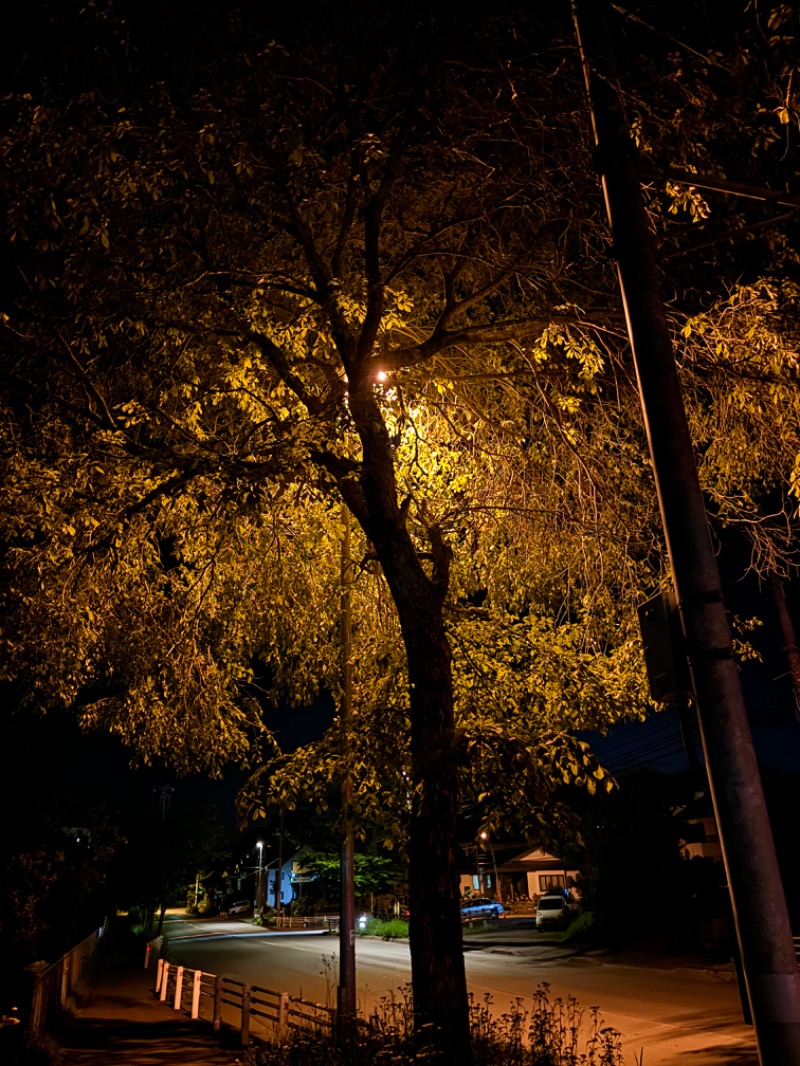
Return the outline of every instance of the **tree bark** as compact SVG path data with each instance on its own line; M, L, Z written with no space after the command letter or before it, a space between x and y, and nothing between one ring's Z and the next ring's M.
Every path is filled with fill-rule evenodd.
M428 578L419 571L419 560L395 560L384 568L395 595L407 654L410 694L412 787L413 791L409 850L410 942L416 1025L419 1032L426 1025L438 1029L453 1063L471 1063L467 997L459 903L459 881L456 857L458 799L456 768L451 656L438 597L432 595Z
M407 617L404 631L408 660L411 701L411 738L413 798L410 840L410 942L417 1026L435 1025L447 1033L447 1044L459 1064L470 1060L467 998L459 904L459 883L456 855L458 797L455 758L453 702L450 651L439 605L429 603L420 611L418 597L413 619Z
M411 731L412 809L409 842L410 946L415 1025L421 1045L436 1048L435 1062L469 1066L473 1063L469 1026L469 1008L463 952L459 900L459 878L456 860L458 800L452 662L443 613L447 567L446 552L431 530L434 562L428 575L405 523L405 509L398 504L391 444L369 381L356 388L350 385L350 408L362 442L363 460L359 487L342 483L343 494L374 547L397 610L407 658Z

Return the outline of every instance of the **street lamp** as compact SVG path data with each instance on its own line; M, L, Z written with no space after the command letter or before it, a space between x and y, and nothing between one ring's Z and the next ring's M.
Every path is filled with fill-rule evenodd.
M262 900L262 877L263 855L263 841L258 841L256 845L258 849L259 858L258 871L257 891L256 894L256 908L257 912L261 908Z

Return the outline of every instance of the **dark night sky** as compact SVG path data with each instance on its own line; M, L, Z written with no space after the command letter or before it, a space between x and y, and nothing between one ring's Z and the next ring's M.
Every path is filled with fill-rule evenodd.
M119 739L100 731L82 732L70 714L54 711L42 715L11 713L10 708L5 712L4 742L0 750L0 795L7 811L17 809L23 804L61 810L65 817L83 805L101 804L112 814L147 816L156 814L160 800L158 791L164 784L172 788L176 803L214 803L224 825L231 830L235 830L235 794L248 778L248 770L231 766L220 780L212 780L202 773L180 777L162 768L132 766L133 753ZM274 731L283 750L287 752L320 736L331 722L331 702L322 699L310 708L282 709L265 715L267 723Z
M742 686L757 757L764 766L788 774L800 774L800 722L797 718L788 664L774 606L764 584L759 584L753 575L739 581L732 581L728 574L722 574L729 610L743 618L757 615L763 623L747 636L761 656L761 661L746 661L741 668ZM599 758L614 773L643 766L670 773L684 771L688 765L677 710L671 707L659 712L651 712L644 722L623 723L613 728L607 736L585 734ZM797 591L790 588L787 593L787 602L796 619L798 615ZM693 729L696 751L701 752L696 722Z

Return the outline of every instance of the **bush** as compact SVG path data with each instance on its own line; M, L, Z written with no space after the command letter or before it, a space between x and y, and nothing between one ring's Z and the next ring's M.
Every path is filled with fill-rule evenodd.
M409 936L408 922L400 919L383 920L373 917L369 917L366 926L363 930L358 930L359 935L377 937L385 939L403 939Z
M251 920L252 924L264 927L271 927L276 925L276 914L272 906L266 905L260 913L255 914Z
M408 938L409 932L409 927L408 922L401 919L392 919L382 923L382 927L379 935L385 939L399 939Z
M509 1013L494 1017L491 1008L491 997L487 997L480 1006L471 1005L471 1027L476 1066L622 1066L621 1041L618 1031L603 1026L599 1013L595 1007L586 1014L573 998L550 1000L547 984L542 984L533 993L530 1004L518 999ZM328 1066L418 1066L421 1061L434 1066L437 1060L430 1053L426 1056L413 1032L413 1014L410 995L406 989L400 998L386 998L353 1040L339 1042L322 1031L307 1029L293 1032L283 1041L251 1049L248 1066L317 1066L321 1060Z
M579 942L590 941L594 939L596 933L594 912L590 910L581 912L571 921L563 938L563 942Z

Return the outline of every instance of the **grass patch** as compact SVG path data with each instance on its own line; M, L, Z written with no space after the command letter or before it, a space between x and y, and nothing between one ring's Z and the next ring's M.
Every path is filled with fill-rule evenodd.
M374 917L369 917L365 928L359 931L359 935L377 937L385 939L408 939L409 931L408 923L401 919L382 920Z

